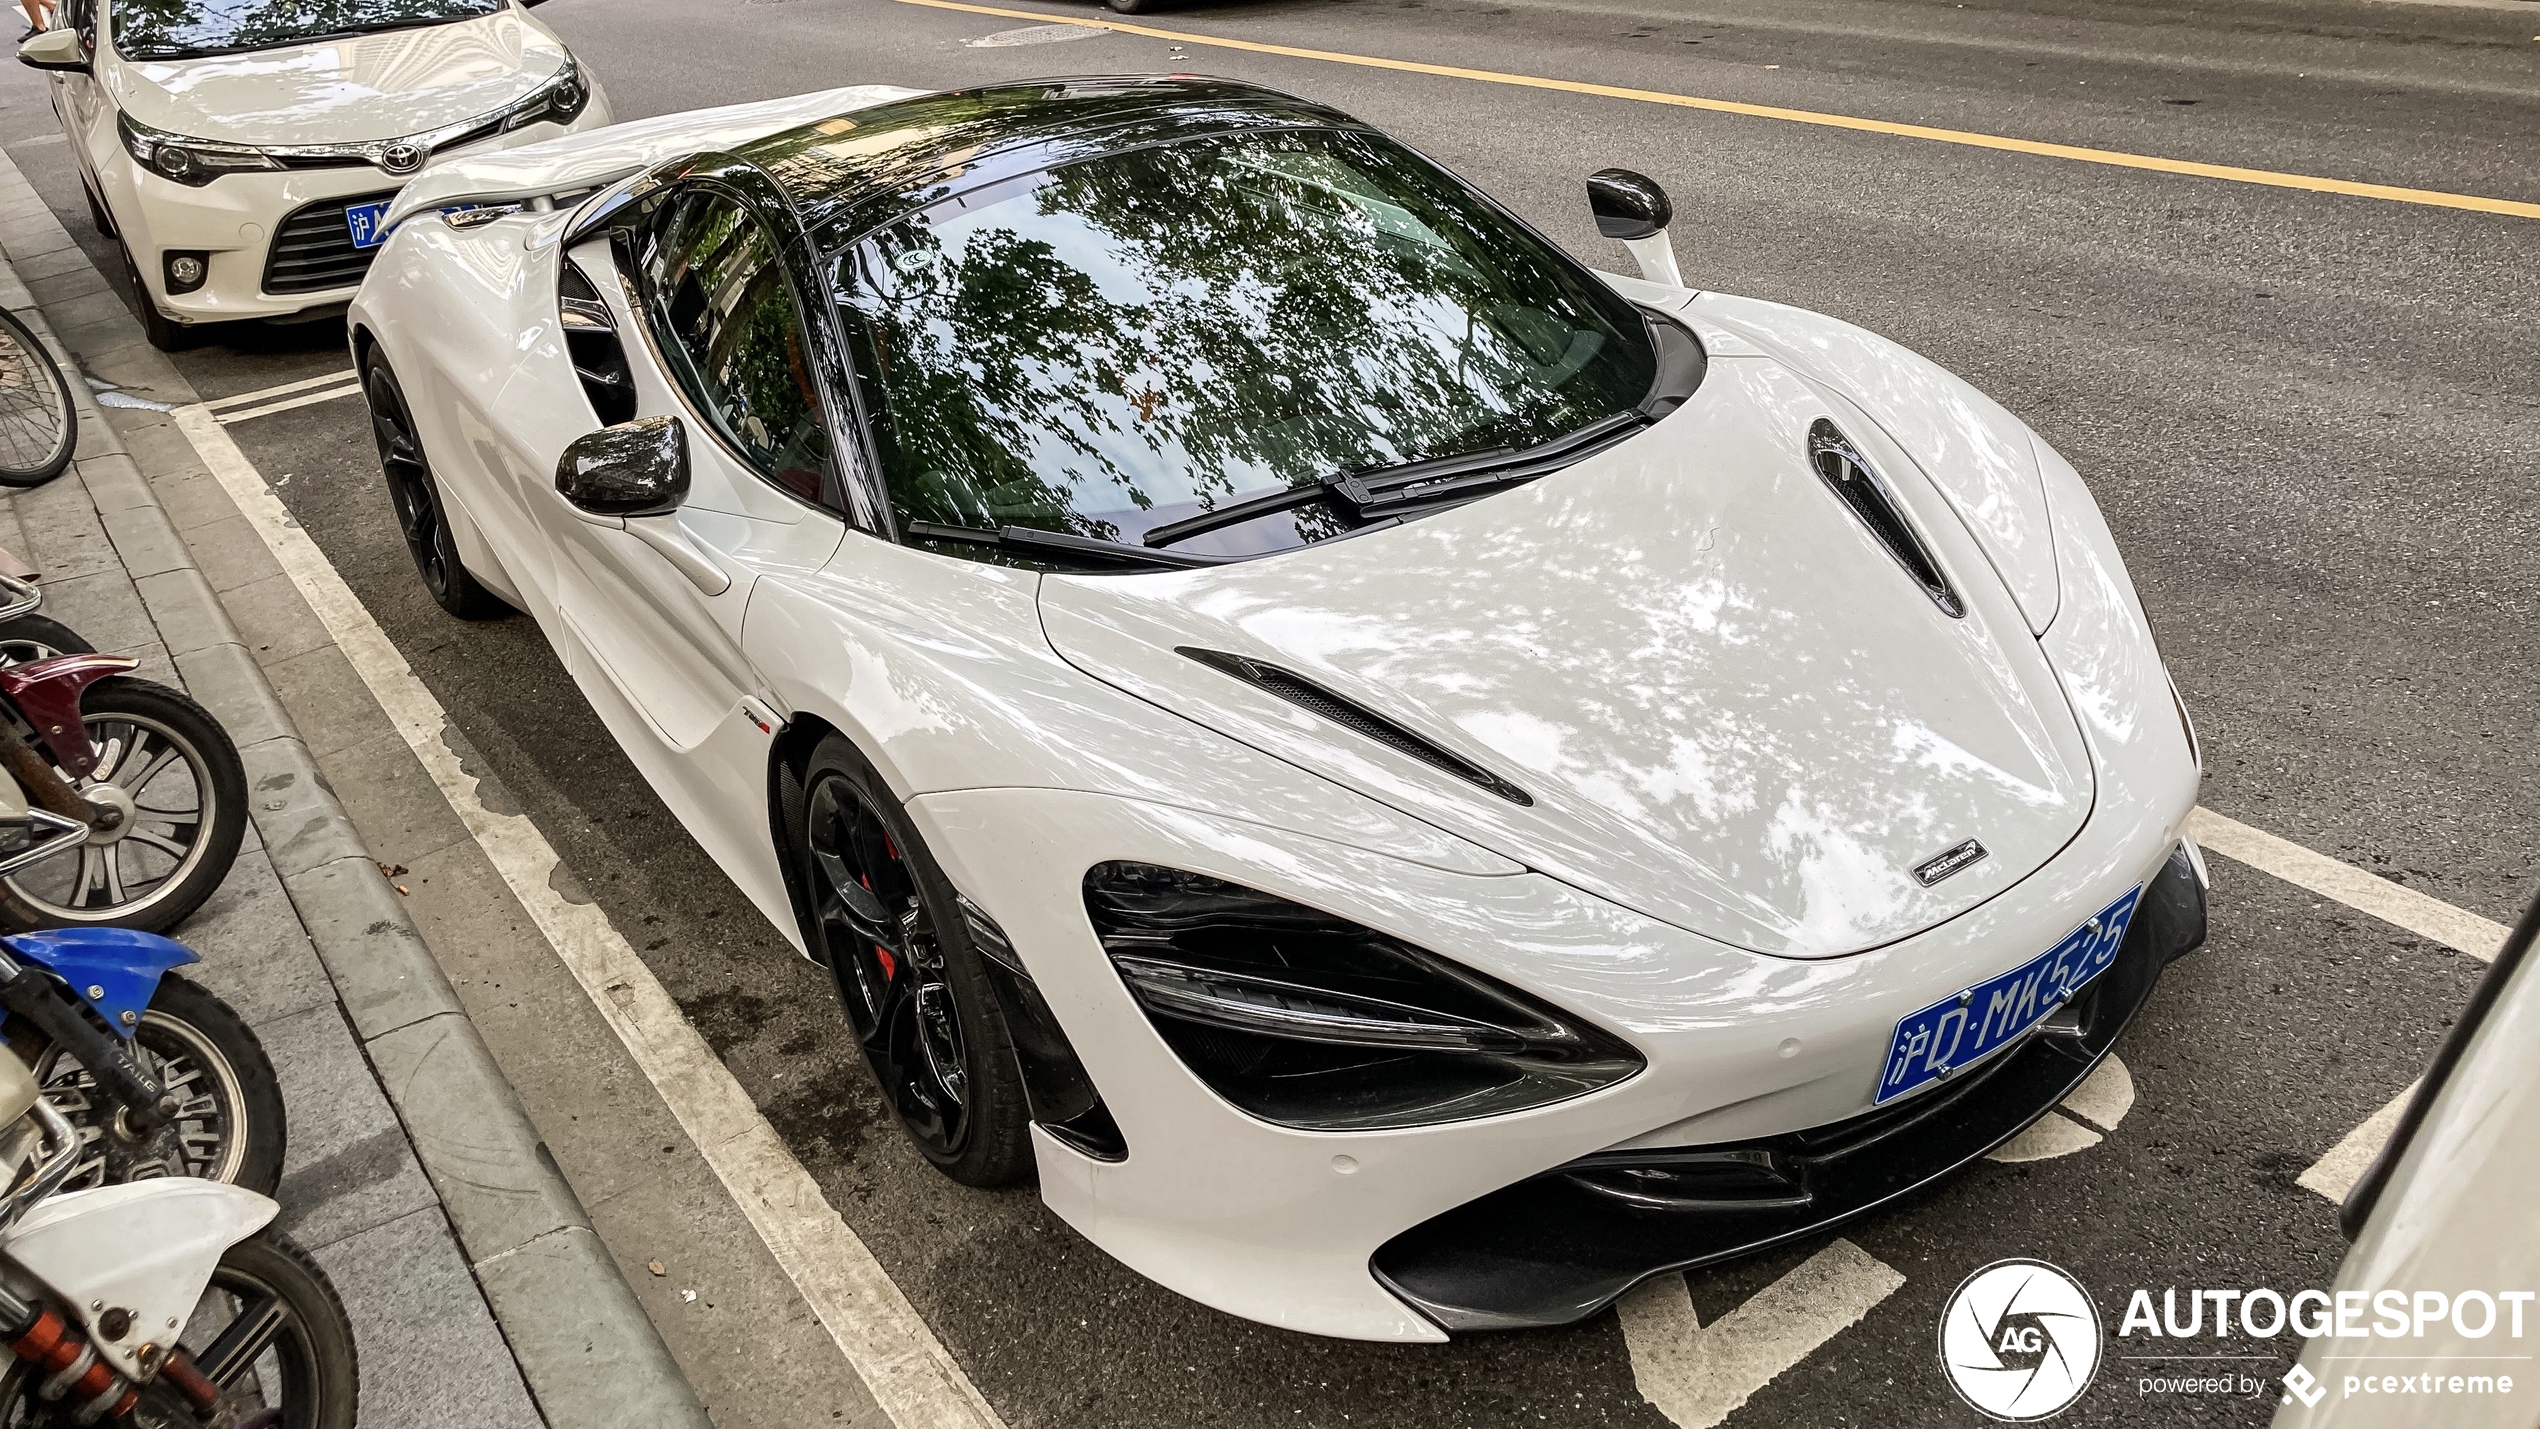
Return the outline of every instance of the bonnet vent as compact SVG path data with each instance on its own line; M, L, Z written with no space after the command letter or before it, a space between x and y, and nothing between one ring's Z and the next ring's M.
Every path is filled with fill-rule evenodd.
M613 426L633 419L636 413L635 389L612 314L589 279L569 257L562 262L559 284L560 319L573 369L602 425Z
M1817 472L1942 611L1953 618L1963 618L1966 606L1903 515L1893 494L1853 442L1828 419L1815 420L1808 435L1808 457Z
M1251 684L1292 703L1521 806L1531 806L1534 801L1525 791L1389 720L1286 670L1233 654L1191 647L1176 647L1179 654Z

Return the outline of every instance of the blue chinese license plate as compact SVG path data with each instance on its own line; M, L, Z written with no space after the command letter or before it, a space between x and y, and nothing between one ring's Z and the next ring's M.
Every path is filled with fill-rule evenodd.
M1875 1102L1881 1104L1949 1075L2014 1041L2046 1019L2114 961L2142 891L2138 885L2036 959L1903 1018L1895 1028Z
M389 205L389 200L347 207L345 215L353 246L357 249L369 249L377 246L384 241L383 221Z

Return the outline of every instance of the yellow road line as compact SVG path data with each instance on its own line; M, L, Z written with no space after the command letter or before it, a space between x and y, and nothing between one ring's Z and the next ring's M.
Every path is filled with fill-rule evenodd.
M1243 40L1128 23L941 0L897 0L902 3L982 15L1100 29L1183 43L1442 77L1627 100L1946 143L2126 168L2524 218L2540 218L2540 203L2354 181L2193 161L1665 92L1435 64Z

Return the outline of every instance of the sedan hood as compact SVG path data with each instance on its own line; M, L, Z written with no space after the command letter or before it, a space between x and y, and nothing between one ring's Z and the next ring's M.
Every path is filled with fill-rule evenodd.
M489 115L526 98L568 61L562 43L513 9L483 18L242 53L172 61L126 61L114 69L117 104L145 124L190 137L272 146L374 141L398 138Z
M1770 358L1721 356L1696 396L1654 429L1535 484L1401 527L1231 566L1179 574L1045 577L1042 600L1049 638L1078 668L1612 901L1739 947L1784 957L1834 957L1907 937L1983 902L2042 865L2079 831L2093 800L2088 753L2056 679L2002 581L1932 483L1851 403ZM1968 608L1961 619L1943 612L1813 470L1805 442L1819 417L1835 421L1885 478ZM1297 676L1522 791L1523 803L1367 734L1364 718L1241 676L1244 666L1187 652L1228 654ZM1985 852L1926 885L1915 871L1971 839Z

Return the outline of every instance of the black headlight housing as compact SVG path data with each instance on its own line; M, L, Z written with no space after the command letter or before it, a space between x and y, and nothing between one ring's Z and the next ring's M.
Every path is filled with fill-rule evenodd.
M1646 1062L1624 1041L1505 984L1389 935L1284 899L1201 874L1137 863L1111 862L1091 868L1083 885L1088 914L1116 970L1167 1044L1211 1089L1254 1117L1303 1130L1356 1131L1433 1124L1506 1113L1576 1097L1629 1078Z
M120 140L136 162L157 176L186 186L201 187L228 173L279 169L279 165L271 156L251 146L191 138L159 130L119 113L117 119Z

